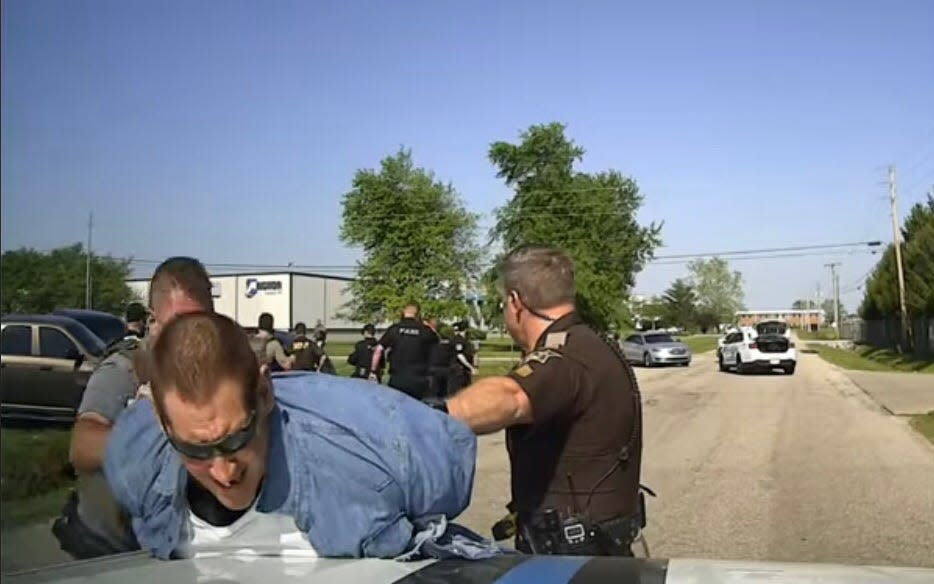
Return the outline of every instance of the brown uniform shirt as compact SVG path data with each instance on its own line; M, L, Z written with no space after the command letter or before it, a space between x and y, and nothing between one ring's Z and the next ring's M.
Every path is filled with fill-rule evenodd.
M563 513L574 511L585 513L598 522L636 512L641 461L641 408L636 406L637 389L632 371L598 335L583 323L574 312L555 321L540 338L536 347L509 374L529 396L534 420L532 424L515 426L507 429L507 446L511 462L512 508L519 513L520 521L536 521L536 513L551 507ZM634 430L636 438L629 451L628 461L610 472L624 447L630 443ZM589 507L587 499L594 488Z

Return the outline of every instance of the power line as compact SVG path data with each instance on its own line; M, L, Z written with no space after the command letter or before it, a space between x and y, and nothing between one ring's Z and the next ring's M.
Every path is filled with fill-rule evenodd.
M647 264L656 265L675 265L706 257L718 257L730 254L736 254L740 257L725 258L736 261L834 255L841 253L839 248L863 244L834 244L836 245L796 246L763 250L742 250L727 252L696 254L684 254L668 256L658 256L648 261ZM348 264L338 264L322 265L289 263L281 264L240 262L212 262L202 262L206 267L227 270L304 270L320 272L336 272L340 273L355 272L359 266ZM160 264L162 260L139 258L113 258L135 264L150 265L154 266ZM852 250L846 253L870 253L871 250ZM489 268L493 262L488 262L483 265Z
M812 257L824 257L830 255L840 255L835 251L826 250L822 251L778 254L751 255L727 258L731 261L746 261L751 260L774 259ZM677 265L689 263L694 259L682 259L680 260L666 260L658 261L650 260L647 264L654 265ZM869 254L873 252L866 250L856 250L847 253L847 255L853 255L857 253Z
M777 248L769 248L749 250L739 250L720 252L716 252L685 254L662 256L656 256L655 259L676 259L729 256L781 252L804 251L822 249L828 249L852 247L876 247L882 244L878 241L864 241L862 242L857 242L834 244L825 244L783 247Z

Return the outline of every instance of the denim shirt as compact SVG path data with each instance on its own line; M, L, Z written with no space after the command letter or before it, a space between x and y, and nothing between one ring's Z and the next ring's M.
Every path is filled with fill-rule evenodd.
M396 557L423 545L415 539L416 526L442 524L461 513L469 504L475 469L476 439L471 430L462 423L395 390L365 381L314 373L291 373L273 376L275 405L270 415L270 437L266 473L257 502L258 512L289 514L320 556L332 557ZM166 439L148 398L133 403L117 420L106 449L104 472L116 497L132 517L133 529L142 547L164 560L182 551L192 537L185 488L188 472ZM474 557L488 557L496 553L496 547L476 536L466 539Z

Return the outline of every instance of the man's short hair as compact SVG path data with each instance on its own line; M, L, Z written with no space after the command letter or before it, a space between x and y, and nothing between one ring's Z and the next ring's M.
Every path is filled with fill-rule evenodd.
M372 324L366 324L362 329L362 334L366 335L367 334L375 335L376 331L375 326Z
M190 257L179 256L168 258L157 267L152 277L149 290L149 307L154 307L174 291L178 291L197 303L206 311L214 311L211 281L206 270L199 260Z
M304 322L300 322L295 325L294 330L295 334L300 336L304 336L307 332L307 328Z
M272 314L267 312L263 312L265 313L260 314L258 321L258 330L265 331L270 333L274 333L274 318Z
M520 247L509 253L503 260L499 269L500 285L504 294L516 292L524 304L534 310L546 310L564 304L573 304L575 297L574 267L571 259L561 250L553 247L528 245Z
M139 302L132 302L127 307L125 315L125 319L127 323L145 323L148 317L148 312L145 306Z
M213 396L221 382L228 380L241 384L244 392L244 405L248 408L256 407L260 377L258 364L248 338L241 327L227 316L204 312L180 315L169 323L162 331L153 349L151 389L155 405L164 421L164 399L167 391L176 391L184 402L203 404Z

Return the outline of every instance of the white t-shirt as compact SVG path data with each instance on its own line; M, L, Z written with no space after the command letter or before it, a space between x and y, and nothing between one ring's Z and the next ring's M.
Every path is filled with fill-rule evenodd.
M254 504L246 513L228 526L214 526L197 517L194 513L189 512L190 524L193 536L184 555L188 557L204 557L223 554L273 555L284 556L317 557L317 553L308 540L306 535L297 528L293 518L286 515L261 513L257 512Z

